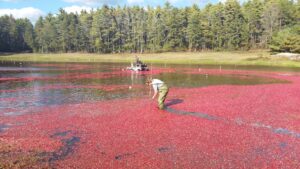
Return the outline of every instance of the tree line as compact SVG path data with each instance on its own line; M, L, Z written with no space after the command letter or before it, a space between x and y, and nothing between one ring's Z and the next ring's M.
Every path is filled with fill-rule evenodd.
M68 13L61 8L58 13L54 15L50 13L44 17L40 17L33 26L31 22L27 19L16 19L12 16L4 16L0 17L0 51L5 52L19 52L30 51L44 53L71 52L108 53L137 52L195 51L212 50L216 51L225 50L270 49L274 51L295 52L300 52L300 6L299 0L295 2L291 0L249 0L241 5L237 0L228 0L224 3L210 4L201 9L196 4L190 7L180 8L175 7L167 3L163 6L143 8L138 6L126 7L110 7L105 5L91 12L83 11L79 13Z

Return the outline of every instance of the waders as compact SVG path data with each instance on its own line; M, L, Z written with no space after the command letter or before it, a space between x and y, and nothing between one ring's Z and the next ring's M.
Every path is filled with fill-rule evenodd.
M159 109L163 109L165 108L164 106L164 102L168 93L169 88L168 87L166 84L164 84L160 87L159 88L159 92L158 101L158 105Z

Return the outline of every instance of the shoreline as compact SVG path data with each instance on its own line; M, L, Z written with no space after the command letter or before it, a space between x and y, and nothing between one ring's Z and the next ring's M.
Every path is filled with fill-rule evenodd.
M300 62L287 59L288 58L273 57L269 52L265 51L235 51L231 52L176 52L160 53L132 54L128 53L116 54L100 54L78 53L68 53L50 54L28 53L10 54L0 55L0 61L17 62L34 62L41 63L39 62L68 63L129 63L134 61L134 56L138 56L142 61L148 64L181 64L218 65L222 65L253 66L281 67L296 68L300 68Z

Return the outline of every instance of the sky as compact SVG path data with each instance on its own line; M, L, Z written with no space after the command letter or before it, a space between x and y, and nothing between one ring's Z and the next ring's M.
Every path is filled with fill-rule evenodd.
M196 4L200 6L204 6L209 3L215 3L221 0L53 0L49 1L45 0L0 0L0 16L5 15L12 15L16 18L26 18L30 19L34 23L40 16L44 16L49 13L56 14L60 8L64 9L68 12L79 12L83 9L87 11L98 8L105 4L111 6L125 6L123 5L129 6L138 5L143 7L150 6L154 7L159 5L162 6L168 1L172 5L176 7L183 7L190 6Z

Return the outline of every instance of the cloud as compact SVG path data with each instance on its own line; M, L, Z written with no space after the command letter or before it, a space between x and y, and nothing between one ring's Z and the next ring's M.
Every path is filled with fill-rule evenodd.
M72 6L71 6L63 8L67 13L79 13L84 10L88 12L92 10L92 8L87 6L78 6L74 5Z
M65 2L72 3L76 3L83 4L89 6L104 4L109 5L114 5L118 3L118 1L116 0L64 0Z
M144 0L127 0L127 3L130 4L137 4L144 3Z
M44 13L39 9L31 7L25 7L27 8L13 9L0 9L0 16L7 15L12 15L16 18L27 18L33 22L35 22L39 17L44 15Z

